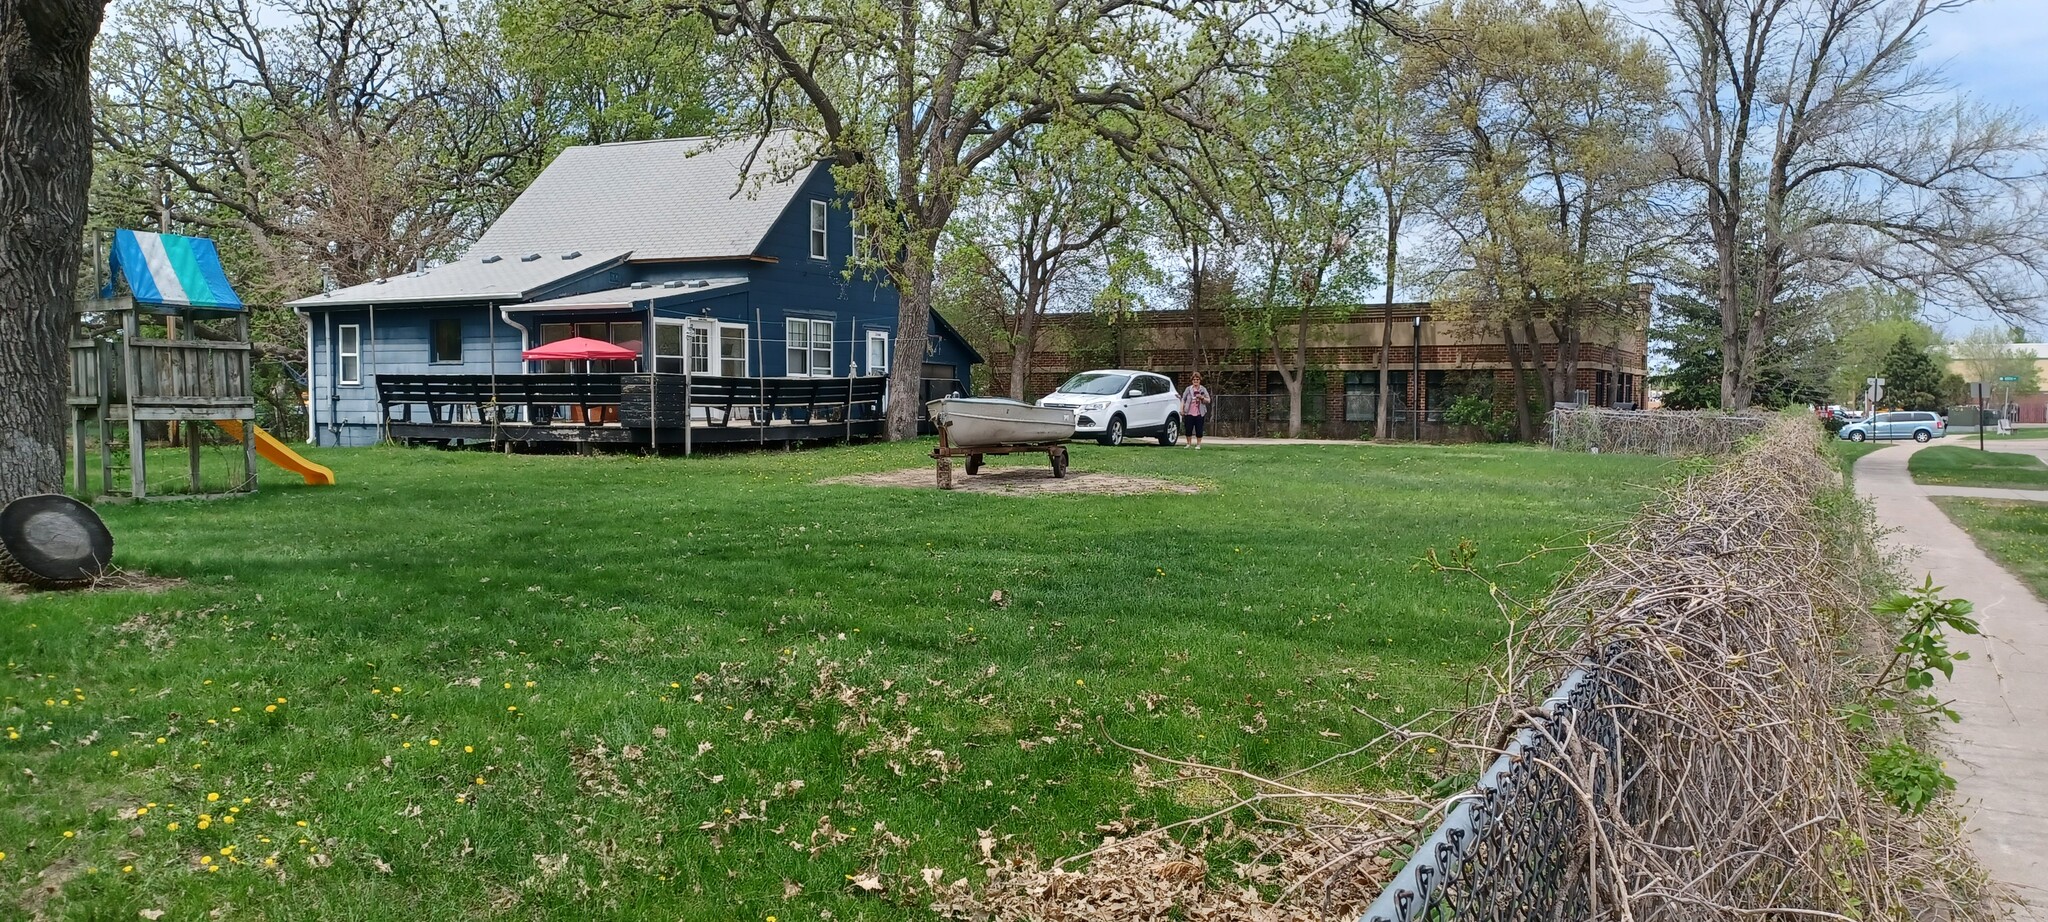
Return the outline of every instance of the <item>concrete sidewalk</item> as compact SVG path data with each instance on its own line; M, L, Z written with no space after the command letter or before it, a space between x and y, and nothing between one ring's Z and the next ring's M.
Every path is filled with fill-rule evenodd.
M1951 595L1971 600L1984 636L1953 638L1955 648L1970 651L1971 659L1957 664L1953 681L1937 686L1936 692L1953 697L1964 721L1949 728L1950 769L1969 816L1968 830L1978 855L1992 875L2013 889L2027 904L2013 918L2048 922L2048 608L2015 578L1994 563L1926 497L1935 489L1916 486L1906 470L1909 457L1926 446L1907 443L1866 455L1855 466L1856 486L1873 501L1879 523L1893 531L1887 541L1911 555L1906 572L1913 583L1928 574ZM1975 491L1979 493L2039 493L2035 491Z

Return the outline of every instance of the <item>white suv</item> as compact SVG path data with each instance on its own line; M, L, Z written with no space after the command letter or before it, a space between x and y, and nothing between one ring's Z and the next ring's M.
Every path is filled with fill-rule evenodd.
M1092 435L1103 445L1117 445L1132 436L1155 436L1160 444L1170 446L1178 441L1181 429L1178 394L1172 382L1163 375L1139 371L1112 369L1078 372L1036 405L1072 409L1076 415L1076 435Z

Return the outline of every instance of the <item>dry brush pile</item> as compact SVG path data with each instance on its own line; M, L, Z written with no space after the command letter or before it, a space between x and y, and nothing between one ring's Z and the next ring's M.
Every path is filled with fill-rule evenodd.
M1551 411L1551 447L1560 451L1583 452L1593 451L1666 456L1703 454L1716 455L1735 451L1744 439L1763 431L1770 421L1768 417L1707 411L1628 411L1588 407Z
M1712 919L1988 919L1998 914L1990 891L1943 806L1905 815L1864 783L1870 751L1882 736L1925 734L1925 718L1892 718L1876 730L1845 715L1869 712L1898 628L1871 611L1886 565L1869 557L1873 532L1865 509L1846 494L1810 420L1779 419L1741 456L1678 485L1627 528L1591 543L1580 565L1548 599L1527 606L1498 595L1512 627L1491 703L1445 720L1403 724L1341 757L1397 764L1442 751L1468 779L1495 759L1516 731L1530 726L1553 742L1534 757L1556 795L1499 825L1548 823L1543 847L1518 853L1497 838L1472 849L1498 865L1467 870L1502 893L1531 890L1529 863L1563 868L1563 879L1539 887L1566 903L1531 915L1488 905L1483 888L1450 894L1450 903L1477 905L1477 918L1542 917L1683 922ZM986 885L931 883L934 906L948 917L993 920L1059 919L1355 920L1396 871L1397 859L1454 805L1397 793L1335 794L1310 789L1294 776L1269 779L1137 753L1140 784L1221 784L1236 794L1205 817L1136 834L1128 818L1103 827L1103 848L1051 863L984 853ZM1591 663L1607 689L1577 725L1549 719L1540 706L1562 677Z

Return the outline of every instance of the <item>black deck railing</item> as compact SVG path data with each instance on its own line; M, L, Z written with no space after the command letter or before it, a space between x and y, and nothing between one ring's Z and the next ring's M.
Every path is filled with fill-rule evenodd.
M822 423L880 419L887 379L876 376L829 378L745 378L667 374L528 374L524 375L378 375L377 387L387 423L441 426L510 424L599 426L613 424L631 428L701 426L758 426L779 423Z

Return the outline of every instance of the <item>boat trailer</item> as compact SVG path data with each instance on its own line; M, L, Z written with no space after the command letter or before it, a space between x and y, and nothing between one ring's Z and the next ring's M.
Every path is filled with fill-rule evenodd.
M940 427L939 432L939 446L929 455L936 460L936 478L938 487L943 490L954 490L952 458L965 458L965 471L969 476L978 474L984 462L984 456L1042 452L1048 455L1053 477L1064 478L1068 470L1069 460L1066 441L1060 441L1005 445L964 447L949 445L946 427Z

